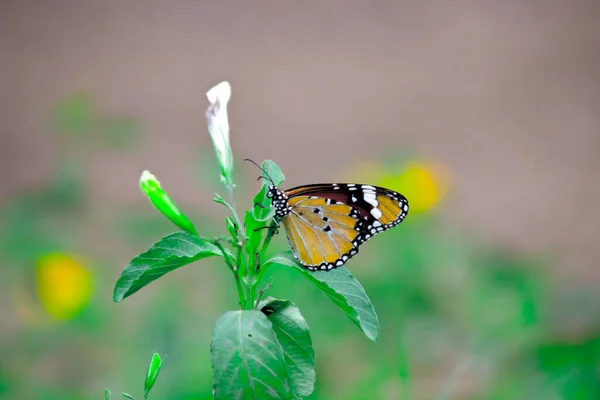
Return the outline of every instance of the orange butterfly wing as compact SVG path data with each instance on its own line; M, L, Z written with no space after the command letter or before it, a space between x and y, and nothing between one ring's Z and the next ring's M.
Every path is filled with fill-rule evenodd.
M397 225L404 219L408 211L408 202L404 197L390 190L367 185L343 184L317 184L292 189L285 192L288 197L287 204L291 211L281 221L284 226L294 254L301 264L312 270L323 269L331 269L340 266L357 253L360 245L376 234Z

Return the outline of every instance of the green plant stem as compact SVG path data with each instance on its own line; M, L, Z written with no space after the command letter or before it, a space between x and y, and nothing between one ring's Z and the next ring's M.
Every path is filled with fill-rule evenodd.
M270 283L269 281L266 286L262 289L259 290L255 303L256 303L254 309L256 310L258 305L262 299L262 298L264 294L272 285L271 281Z
M239 274L239 267L232 264L229 260L226 253L224 248L220 242L220 240L215 240L214 243L220 250L223 255L226 263L232 272L234 276L237 290L239 298L239 304L242 309L246 309L247 305L246 303L246 299L244 295L242 286ZM238 252L239 255L239 249Z
M237 290L239 298L239 302L240 306L242 309L246 309L247 305L246 304L246 299L244 295L242 286L240 278L238 272L234 273L234 274L236 285Z
M272 238L275 234L275 230L277 229L278 225L274 220L268 229L268 232L260 252L259 263L262 263L263 257L264 259L264 254L269 245Z
M257 287L261 280L264 270L260 268L266 250L274 234L274 228L278 226L277 223L273 222L259 252L255 254L248 254L246 247L247 237L243 228L235 206L234 189L233 185L227 184L226 188L229 194L229 203L220 198L220 202L229 208L231 212L237 227L236 233L238 237L238 243L233 245L239 250L236 259L237 267L230 266L234 274L236 281L236 285L240 299L240 305L243 309L250 310L254 309L256 305L257 293L256 294ZM242 271L241 264L245 265L243 284L245 287L245 296L240 272Z
M238 236L238 243L237 245L243 248L246 242L247 238L240 219L235 206L234 188L233 185L226 185L229 195L230 203L223 201L223 202L230 210L234 219L234 221L237 227L236 232ZM249 265L249 260L243 253L237 253L242 256L244 260L238 260L238 270L240 269L241 261L243 261L247 270Z
M229 195L230 203L225 202L231 211L236 223L237 227L238 227L237 232L241 237L241 242L245 242L246 238L244 230L242 228L242 224L235 207L234 189L233 185L228 184L230 185L226 185Z
M275 229L278 225L274 220L273 222L268 230L268 233L264 241L260 252L259 261L259 269L257 281L260 282L264 273L267 270L261 265L264 259L264 255L269 245L272 238L275 234Z
M226 252L224 248L219 239L217 239L212 241L213 244L218 247L221 252L226 263L232 272L236 272L236 266L235 266L230 262Z
M242 309L251 310L254 306L254 284L253 276L254 264L250 265L250 255L245 254L245 246L247 238L235 206L234 186L229 183L226 187L229 194L229 203L220 198L221 203L228 207L231 212L237 227L236 231L238 243L233 244L238 250L236 261L236 266L232 268L240 301L240 305ZM240 272L246 272L243 286ZM244 264L245 268L240 267ZM245 287L245 295L244 292L244 285Z
M249 274L248 284L249 296L250 300L248 306L250 311L255 308L256 297L257 299L256 292L256 287L260 281L257 277L256 273L258 272L259 264L259 254L255 252L253 255L249 255L249 258L252 257L252 263L251 268L248 269Z
M253 285L250 285L246 288L248 288L248 301L246 305L246 309L249 310L253 310L254 308L254 301L255 303L254 296L254 290Z

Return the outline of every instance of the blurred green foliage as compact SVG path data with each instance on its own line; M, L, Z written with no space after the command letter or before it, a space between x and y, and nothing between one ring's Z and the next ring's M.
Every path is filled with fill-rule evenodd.
M548 266L533 258L487 244L448 228L433 212L410 216L401 226L369 241L347 267L365 287L379 316L381 331L378 343L368 341L328 299L294 270L274 267L268 271L276 284L268 294L293 301L299 306L310 327L316 353L317 385L309 399L547 399L590 400L600 398L600 296L596 288L584 283L566 288L548 275ZM142 386L148 357L156 351L169 357L151 398L197 400L212 399L212 374L208 349L215 320L221 313L238 308L235 286L226 266L208 259L168 275L121 305L113 305L111 297L114 282L132 250L145 251L149 240L160 238L172 229L139 195L147 210L117 209L111 231L103 234L119 239L110 251L94 244L107 238L98 236L81 241L95 230L86 192L81 152L93 151L86 141L78 141L78 134L96 134L107 147L115 144L104 133L114 128L120 146L132 139L139 125L132 119L106 116L89 96L78 95L60 104L53 120L65 148L69 148L50 183L31 192L12 196L0 209L0 251L2 255L0 294L3 326L0 332L0 399L64 399L101 398L105 386L116 393ZM51 251L82 254L95 282L87 307L73 319L57 321L45 313L38 296L34 271L38 259ZM222 220L214 216L217 204L205 210L191 210L189 217L206 234L221 234ZM274 239L273 251L285 250L287 243L282 233Z

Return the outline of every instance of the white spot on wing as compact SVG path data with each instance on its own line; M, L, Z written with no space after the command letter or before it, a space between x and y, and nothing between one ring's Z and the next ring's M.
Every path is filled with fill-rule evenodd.
M364 193L364 200L368 203L377 208L378 202L376 199L376 195L373 193Z
M382 216L382 212L376 207L370 211L374 218L378 219Z

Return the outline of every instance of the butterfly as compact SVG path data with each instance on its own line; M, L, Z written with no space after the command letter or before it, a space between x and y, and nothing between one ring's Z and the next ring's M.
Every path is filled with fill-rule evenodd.
M377 234L396 226L404 220L409 210L408 201L404 196L394 191L380 187L362 184L344 183L342 184L314 184L296 187L288 190L280 190L274 183L268 187L267 195L270 199L275 212L274 220L284 226L293 254L300 264L311 271L322 270L330 270L341 266L358 253L359 246Z

